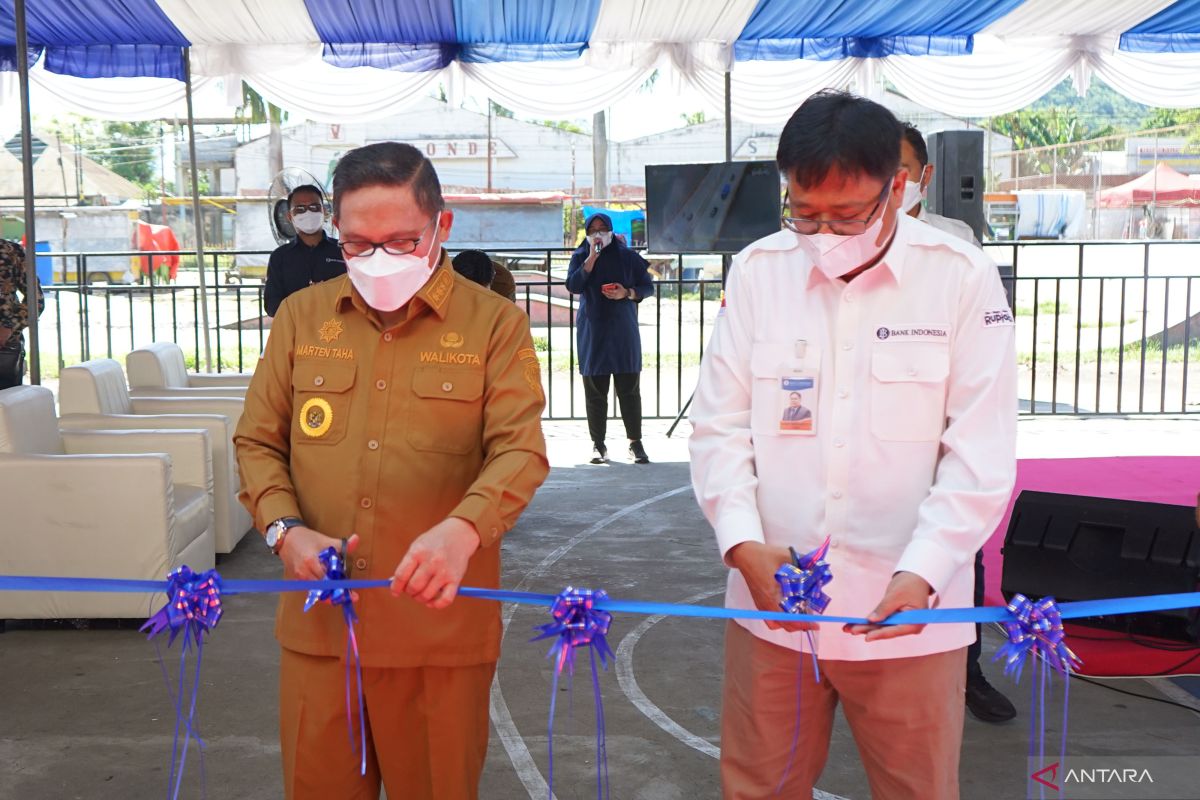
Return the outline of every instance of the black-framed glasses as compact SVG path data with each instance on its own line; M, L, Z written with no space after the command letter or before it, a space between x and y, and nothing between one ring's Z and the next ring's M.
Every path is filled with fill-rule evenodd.
M305 212L313 212L324 213L324 208L323 204L318 202L308 204L292 206L290 209L291 215L298 215Z
M892 186L892 181L888 179L885 183L876 203L866 217L861 219L821 220L802 217L793 217L788 214L790 210L789 199L785 196L782 211L782 224L791 231L804 235L816 234L823 226L828 227L833 234L845 236L862 234L866 231L886 201L886 197Z
M340 247L345 257L349 258L370 257L377 249L381 249L386 253L394 255L406 255L415 251L423 239L426 231L437 217L428 221L422 229L420 237L413 239L400 239L381 242L341 241Z

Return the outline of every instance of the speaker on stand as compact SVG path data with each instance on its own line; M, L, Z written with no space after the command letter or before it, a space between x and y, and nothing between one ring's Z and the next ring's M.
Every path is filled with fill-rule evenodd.
M980 130L951 130L932 133L926 138L930 161L935 167L927 197L929 211L947 217L962 221L971 227L977 240L982 241L986 223L983 200L985 176L984 167L984 132Z

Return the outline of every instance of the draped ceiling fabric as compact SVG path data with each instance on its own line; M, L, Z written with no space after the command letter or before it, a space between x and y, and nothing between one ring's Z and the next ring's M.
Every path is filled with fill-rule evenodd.
M782 122L809 93L831 85L874 94L884 78L917 103L957 116L984 116L1025 107L1068 76L1082 93L1095 77L1136 101L1159 106L1200 106L1200 0L830 0L801 3L790 0L219 0L26 0L33 99L49 95L92 115L131 119L177 115L183 96L183 58L188 56L196 84L223 79L231 105L239 101L242 80L296 117L334 121L356 121L386 116L423 97L440 81L453 98L465 90L485 94L511 108L551 118L580 116L613 105L642 86L655 68L676 85L687 82L716 106L724 102L724 73L730 70L733 112L740 118L760 122ZM0 5L0 103L12 102L12 72L17 64L12 4Z

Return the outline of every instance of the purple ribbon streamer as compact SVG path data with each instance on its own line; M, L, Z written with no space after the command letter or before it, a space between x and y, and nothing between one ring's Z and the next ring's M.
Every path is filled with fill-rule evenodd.
M1001 623L1009 637L992 660L1004 660L1004 673L1019 682L1025 661L1032 657L1034 674L1031 684L1031 700L1030 759L1037 753L1039 770L1045 768L1045 728L1046 722L1045 701L1052 671L1060 674L1064 681L1063 706L1063 720L1060 744L1060 764L1065 762L1068 721L1069 685L1072 674L1083 663L1066 644L1062 618L1055 599L1050 595L1035 602L1017 592L1006 605L1011 618ZM1039 785L1039 796L1044 797L1045 786Z
M147 639L154 640L165 631L169 631L167 647L171 646L179 635L183 635L180 653L179 691L172 692L165 665L159 652L159 659L168 693L175 703L176 718L170 770L168 777L168 797L174 800L180 795L188 748L194 735L200 749L202 789L204 795L204 743L196 729L195 718L200 682L204 637L216 627L223 613L221 601L221 576L213 569L198 575L185 565L168 574L166 592L169 600L138 629L147 633ZM187 654L194 643L196 654L196 662L187 715L183 708L187 667ZM182 750L179 743L181 727L185 733Z
M782 597L780 608L788 614L823 614L831 599L822 589L833 579L830 565L824 560L831 542L831 537L827 536L824 542L817 548L802 556L791 549L792 562L783 564L776 572L775 577L780 586ZM797 721L787 764L775 792L776 796L781 793L788 777L798 746L801 727L802 697L802 670L803 654L801 654L801 666L797 674ZM810 631L805 631L813 663L815 682L821 682L815 642Z
M611 613L596 608L595 604L608 598L605 590L576 589L569 586L555 597L550 609L553 621L536 627L540 632L531 642L553 637L554 641L546 655L555 662L548 726L548 797L553 800L553 727L559 678L565 667L569 677L573 677L576 647L589 647L597 726L597 798L608 798L609 792L604 716L597 664L597 656L604 670L613 654L606 639L612 620Z
M366 776L367 748L365 730L365 719L361 664L355 629L357 618L350 589L337 586L336 582L348 580L345 555L330 545L318 554L319 561L325 572L323 580L329 582L329 588L314 589L309 591L304 607L304 612L308 612L317 603L327 603L341 607L347 628L347 637L345 697L349 739L352 749L360 753L360 774ZM351 696L351 682L356 684L360 735L360 741L356 744L353 729L353 706Z

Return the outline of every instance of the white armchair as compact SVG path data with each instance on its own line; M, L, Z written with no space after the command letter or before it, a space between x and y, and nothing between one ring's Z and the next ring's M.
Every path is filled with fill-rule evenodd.
M195 395L244 397L253 373L188 373L183 352L177 344L170 342L156 342L134 350L127 355L126 360L130 395L135 396L182 396Z
M23 386L0 391L0 484L5 487L4 523L0 527L0 574L161 580L183 563L200 572L214 566L213 505L211 450L208 434L200 429L60 432L55 419L53 394L43 387ZM61 592L0 592L0 619L147 617L164 598L132 594Z
M250 515L237 500L240 482L232 439L244 402L240 399L216 397L133 398L129 395L119 363L109 359L99 359L63 369L60 374L59 401L61 412L60 427L66 430L98 430L153 428L160 429L201 428L208 431L212 450L216 520L214 529L217 554L230 553L252 526Z

